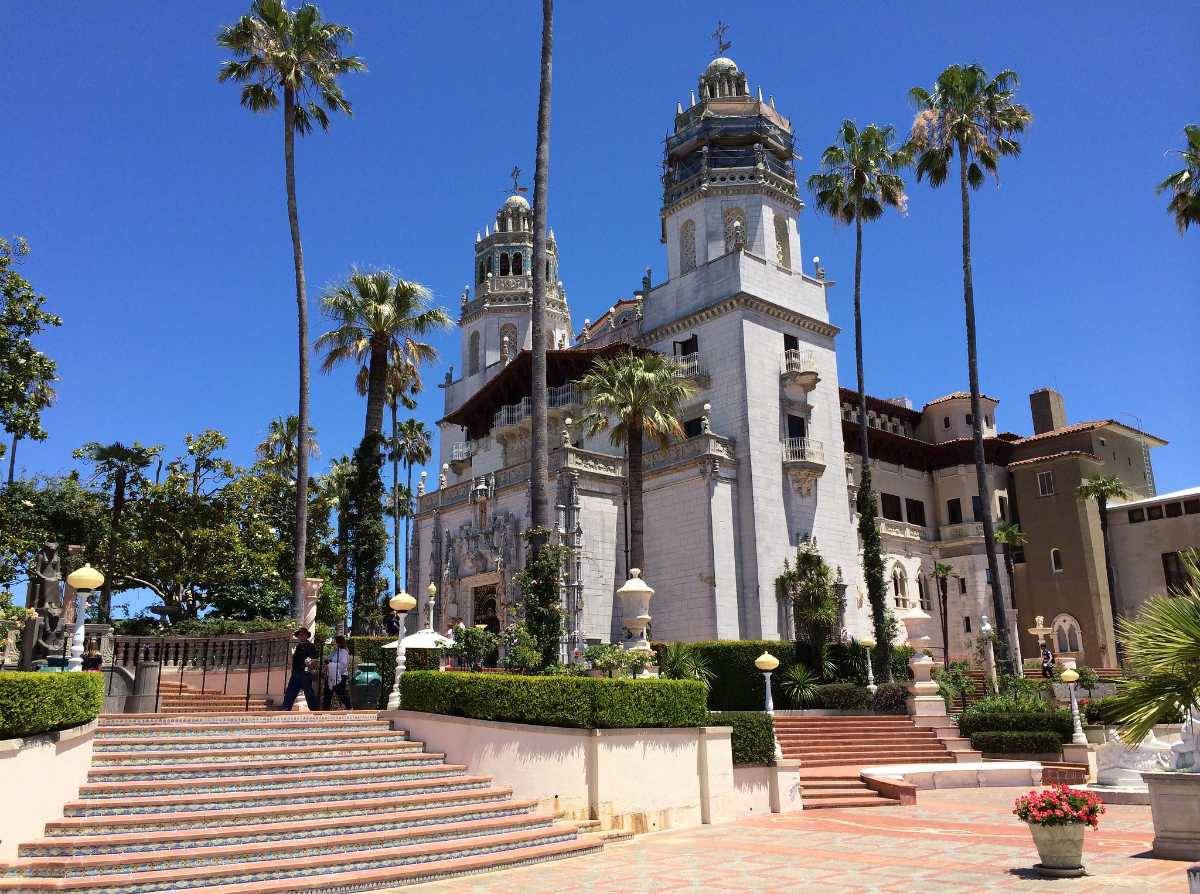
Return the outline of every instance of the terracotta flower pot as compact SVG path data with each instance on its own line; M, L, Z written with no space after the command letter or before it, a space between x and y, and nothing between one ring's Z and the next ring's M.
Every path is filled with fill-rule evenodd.
M1082 857L1085 827L1083 823L1073 823L1062 825L1045 825L1028 823L1030 830L1041 860L1040 869L1047 870L1048 874L1061 875L1081 875L1083 871Z

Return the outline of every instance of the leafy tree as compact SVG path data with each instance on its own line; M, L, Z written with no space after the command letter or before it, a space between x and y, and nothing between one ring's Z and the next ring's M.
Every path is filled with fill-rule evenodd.
M331 510L336 517L335 560L330 564L334 571L334 578L343 608L349 604L350 568L349 506L351 485L355 474L355 466L348 457L342 457L332 462L326 475L321 478L321 492L327 514ZM345 608L335 625L340 624L339 631L344 630L345 622Z
M135 500L147 483L143 472L162 452L162 445L145 446L135 441L130 447L118 441L105 445L95 442L88 442L73 452L74 458L89 461L93 467L92 480L103 484L111 494L111 507L105 563L105 580L98 605L99 618L107 620L111 615L111 600L117 568L117 553L122 535L122 515L131 495Z
M916 171L918 180L925 179L935 188L947 182L952 161L957 155L962 219L962 247L963 291L975 465L978 491L986 511L982 515L986 556L991 580L996 583L990 588L1000 641L1006 656L1010 654L1008 617L1001 587L995 544L992 490L987 475L980 396L970 230L970 189L979 189L988 174L998 177L999 158L1018 155L1022 148L1017 138L1033 120L1029 109L1014 100L1019 76L1007 68L991 79L980 65L950 65L939 76L931 91L914 86L908 94L918 109L910 139L911 150L917 152Z
M108 501L101 495L84 487L75 475L62 476L41 476L26 480L18 480L0 490L0 589L5 589L25 579L39 549L47 542L82 546L85 556L96 559L108 539L109 523Z
M514 574L514 579L523 594L522 604L525 624L529 632L534 638L541 656L541 667L558 663L564 628L560 591L562 567L568 556L569 550L564 546L551 543L551 531L531 528L525 532L525 538L531 548L525 567ZM541 542L542 548L534 553L532 545Z
M797 547L794 565L785 559L782 573L775 579L776 590L791 606L797 640L809 644L815 659L822 660L828 642L838 629L842 610L841 600L834 592L834 578L833 573L812 543L808 542Z
M41 411L53 402L55 394L52 384L56 378L56 362L34 346L34 338L50 327L61 326L61 317L44 310L45 296L36 293L30 283L14 269L15 263L29 252L27 241L19 237L12 243L0 236L0 425L12 438L8 478L9 485L14 479L17 442L22 439L44 440L47 435L41 424Z
M1200 124L1191 124L1184 128L1186 146L1183 150L1175 150L1184 160L1185 168L1172 174L1157 185L1157 193L1171 192L1171 198L1168 204L1168 211L1173 215L1177 228L1182 236L1191 224L1200 225Z
M326 131L330 124L329 112L351 114L351 105L338 85L338 76L366 68L360 57L342 55L342 46L353 37L349 27L323 20L318 7L308 2L293 12L280 0L253 0L248 13L218 33L217 43L235 56L221 65L217 80L241 83L241 104L254 113L270 112L278 107L282 93L284 160L288 218L292 245L298 332L299 383L297 428L301 433L309 430L309 376L307 294L297 205L294 154L294 135L311 133L314 122ZM292 551L296 561L292 576L293 613L298 619L303 605L309 484L307 452L298 450L296 466L295 516Z
M480 670L496 651L501 638L484 627L463 626L454 628L454 644L448 648L449 654L455 657L470 671Z
M1087 478L1079 485L1076 491L1077 497L1083 500L1095 500L1098 508L1101 531L1111 616L1115 625L1120 615L1117 602L1114 573L1109 545L1109 531L1107 509L1110 500L1128 498L1128 491L1120 477L1095 475Z
M581 387L587 394L587 414L582 423L590 436L608 430L613 446L625 445L627 454L630 534L630 566L644 570L643 441L646 437L665 449L672 437L682 437L683 430L678 418L681 403L693 393L693 387L679 376L675 364L668 358L658 354L639 354L630 352L613 357L596 359L591 370L582 380Z

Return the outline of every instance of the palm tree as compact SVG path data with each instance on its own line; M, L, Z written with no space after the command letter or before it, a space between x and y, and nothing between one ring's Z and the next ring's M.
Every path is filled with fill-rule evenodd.
M112 490L109 526L106 550L105 578L98 607L98 616L102 621L110 617L113 581L116 577L116 555L122 514L127 502L128 487L142 483L142 473L162 451L162 446L145 446L135 441L131 447L119 442L106 445L95 442L86 443L72 453L75 458L89 460L94 466L93 478L103 480Z
M1158 194L1169 191L1173 194L1168 206L1169 212L1173 215L1180 234L1185 233L1189 225L1194 224L1200 225L1200 124L1191 124L1184 128L1186 147L1181 150L1175 150L1184 160L1186 167L1164 179L1157 187Z
M294 157L294 135L308 135L316 122L325 131L330 125L329 112L351 114L351 105L342 92L337 80L341 74L366 69L360 57L342 55L342 46L353 38L350 28L323 20L317 7L309 2L292 13L281 0L253 0L248 14L218 32L217 43L232 52L235 58L222 64L217 80L242 83L241 104L253 112L269 112L278 107L282 92L284 161L288 219L292 244L298 331L299 387L297 419L299 432L309 430L309 376L307 296L297 205ZM294 555L293 588L294 617L300 618L303 602L307 532L308 485L308 456L299 450L296 466L296 507L293 540Z
M1120 477L1095 475L1087 478L1077 487L1076 494L1082 500L1096 500L1099 513L1111 615L1114 625L1116 625L1119 614L1115 588L1115 579L1109 546L1109 531L1107 513L1108 501L1116 499L1126 499L1129 493Z
M1016 522L1010 522L1004 521L995 528L995 541L1003 547L1005 569L1008 582L1010 598L1015 606L1015 574L1013 554L1014 550L1024 547L1028 542L1028 536ZM1014 631L1013 635L1018 638L1010 644L1013 650L1014 670L1017 676L1023 676L1023 666L1019 638L1019 631Z
M995 544L992 491L987 477L980 397L970 233L970 189L979 189L988 173L998 177L999 157L1019 155L1021 147L1016 135L1022 133L1033 119L1028 109L1014 100L1018 74L1006 68L991 79L979 64L949 66L939 76L932 90L914 87L909 94L918 109L910 139L911 150L917 153L916 172L918 180L927 179L932 187L939 187L948 179L951 161L957 154L962 218L962 257L964 306L975 462L978 492L985 508L982 517L986 557L990 576L993 606L1003 649L1007 655L1010 649L1007 616L1001 589Z
M678 375L678 368L671 359L659 354L637 354L630 352L613 357L597 359L579 384L587 395L587 414L582 423L590 436L609 429L612 445L626 447L628 470L630 549L630 567L644 569L643 524L643 438L648 438L665 448L673 437L682 437L683 429L678 419L681 404L693 393L693 387Z
M256 455L261 464L282 474L293 475L296 467L299 437L298 417L294 414L284 417L278 417L270 421L266 435L255 448ZM305 440L305 450L310 458L319 454L315 430L310 424Z
M322 305L337 327L317 338L316 348L324 353L321 370L327 373L343 362L354 362L367 367L367 399L365 435L381 435L384 407L388 402L389 376L399 373L411 384L420 385L419 366L437 357L436 348L418 340L450 325L450 318L443 308L432 306L430 291L420 283L401 279L388 271L363 272L354 270L346 283L328 290L322 298ZM394 389L394 393L403 393L404 388Z
M415 419L407 419L393 430L392 449L393 462L399 461L404 463L407 476L405 488L411 501L412 487L412 470L414 465L422 465L430 460L431 448L429 433L423 422ZM405 581L408 581L411 510L411 505L408 512L404 514L405 525L404 534L404 557ZM397 548L397 574L399 574L398 546ZM394 483L393 492L398 491ZM398 543L398 526L396 533Z
M549 469L546 320L547 290L552 286L549 282L548 225L548 190L551 108L553 40L553 0L542 0L542 24L534 186L533 229L533 278L531 315L532 416L530 482L531 528L536 534L530 545L535 553L541 548L543 532L549 529L548 481Z
M943 643L943 667L948 669L949 663L948 632L948 578L955 575L952 566L942 563L935 563L934 570L934 575L937 582L941 630Z
M909 162L906 150L893 149L894 127L871 124L860 132L852 120L846 119L842 123L836 142L821 153L821 171L809 177L808 186L815 196L817 210L827 213L840 223L854 224L856 241L854 295L855 345L859 411L859 448L862 470L857 498L860 526L874 527L874 498L869 461L861 302L863 222L879 219L889 206L905 213L907 201L903 180L897 172ZM863 537L864 568L882 667L890 667L886 596L880 540L866 530Z
M329 469L322 479L323 491L326 503L336 511L337 575L343 608L349 605L349 532L347 524L347 510L351 482L354 476L354 465L348 457L343 456L331 462ZM345 629L345 620L343 616L337 632L342 633Z

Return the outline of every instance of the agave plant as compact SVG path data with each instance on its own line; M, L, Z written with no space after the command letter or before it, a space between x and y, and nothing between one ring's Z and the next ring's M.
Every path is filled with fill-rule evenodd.
M781 681L781 690L793 705L800 708L810 705L815 698L820 679L802 664L794 664L785 672Z

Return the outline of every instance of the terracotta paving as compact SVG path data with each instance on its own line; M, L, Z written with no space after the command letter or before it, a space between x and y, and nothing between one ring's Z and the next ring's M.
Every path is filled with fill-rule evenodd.
M428 894L470 891L476 894L559 894L563 891L586 891L590 894L660 894L677 891L750 892L757 894L863 891L876 892L946 892L1006 890L1058 892L1187 892L1186 862L1158 860L1148 856L1153 834L1149 807L1110 805L1098 829L1086 831L1085 856L1089 877L1072 880L1042 880L1029 870L1038 859L1028 829L1010 813L1013 801L1026 788L993 788L919 792L917 806L806 812L747 819L735 823L640 836L631 842L608 844L602 852L578 858L400 889Z

